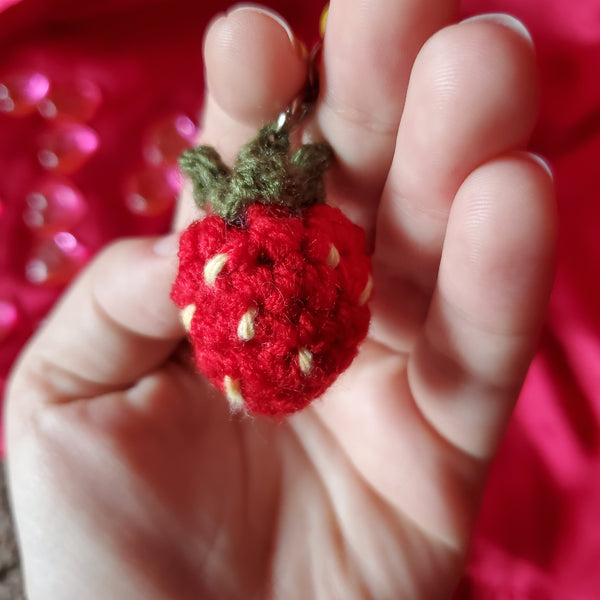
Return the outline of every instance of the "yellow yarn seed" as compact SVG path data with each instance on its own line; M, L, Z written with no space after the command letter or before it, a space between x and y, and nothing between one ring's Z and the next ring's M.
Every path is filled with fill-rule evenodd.
M331 243L330 251L326 260L326 264L331 267L334 268L338 266L340 261L340 256L339 252L335 246Z
M373 281L370 273L367 282L359 298L359 305L364 305L369 299L371 295L373 287Z
M238 326L237 331L238 338L242 341L249 341L255 336L254 322L257 312L255 308L250 308L242 317L239 322Z
M190 304L183 309L180 314L180 317L186 331L190 331L191 327L192 320L196 310L196 306L194 304Z
M298 353L299 366L302 372L306 375L308 375L312 369L313 361L313 356L311 352L306 348L301 348Z
M228 376L224 376L224 387L225 393L230 405L230 407L233 412L237 412L243 409L244 405L244 401L241 393L239 381L233 379Z
M221 254L218 254L209 259L204 266L203 272L205 283L210 286L214 285L217 277L223 268L227 261L228 255L225 253Z

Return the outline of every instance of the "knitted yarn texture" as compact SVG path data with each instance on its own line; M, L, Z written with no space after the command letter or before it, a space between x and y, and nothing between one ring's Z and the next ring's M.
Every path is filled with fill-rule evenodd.
M339 209L324 204L323 175L332 157L327 144L306 144L289 157L289 134L271 125L260 131L256 138L243 148L231 171L224 165L215 150L205 146L185 153L181 160L182 170L193 179L197 203L211 206L213 214L193 224L180 236L179 272L172 290L172 299L182 311L182 319L188 331L198 369L226 395L233 410L280 417L298 411L321 395L351 363L368 331L370 314L367 303L371 292L370 259L366 253L364 230L350 222Z

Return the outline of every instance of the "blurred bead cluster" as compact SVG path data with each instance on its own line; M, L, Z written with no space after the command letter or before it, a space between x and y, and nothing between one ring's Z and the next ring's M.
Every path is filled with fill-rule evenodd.
M146 164L126 180L124 188L125 203L129 210L137 215L155 216L173 208L174 202L183 185L182 177L177 164L177 160L182 152L193 145L197 135L197 128L191 119L181 114L172 114L162 118L149 128L144 137L142 152Z
M0 114L10 118L37 121L29 128L36 131L36 153L30 160L38 163L31 171L40 175L32 178L25 193L21 194L19 209L25 229L24 257L21 274L24 285L57 290L69 283L96 250L80 240L78 231L87 219L94 218L90 207L91 201L75 183L81 170L93 161L100 151L114 151L107 144L115 144L115 140L102 140L93 124L96 116L102 111L104 95L100 85L88 77L77 75L55 79L37 69L20 68L0 72ZM187 115L170 111L149 126L139 140L141 160L121 180L121 196L118 200L133 217L144 220L162 216L169 218L182 185L182 179L176 162L183 150L193 145L197 135L197 127ZM0 342L6 340L19 325L21 308L14 292L8 295L0 289ZM0 220L6 211L5 203L0 197Z

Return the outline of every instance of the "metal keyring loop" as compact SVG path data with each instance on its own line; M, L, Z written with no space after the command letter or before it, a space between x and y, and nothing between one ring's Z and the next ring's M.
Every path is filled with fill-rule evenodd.
M295 97L288 108L281 112L275 123L274 133L279 134L284 131L289 132L299 126L312 111L318 97L319 89L319 79L317 62L320 58L322 50L322 43L320 40L311 51L307 59L307 79L302 92Z

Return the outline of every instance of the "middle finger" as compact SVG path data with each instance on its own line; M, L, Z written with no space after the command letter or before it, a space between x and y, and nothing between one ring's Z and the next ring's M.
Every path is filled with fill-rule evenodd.
M393 156L397 129L402 112L411 68L418 51L429 36L452 20L458 7L455 0L333 0L330 7L324 42L321 92L316 115L317 126L336 152L337 163L331 174L331 202L342 206L347 215L369 231L373 229L376 206Z

